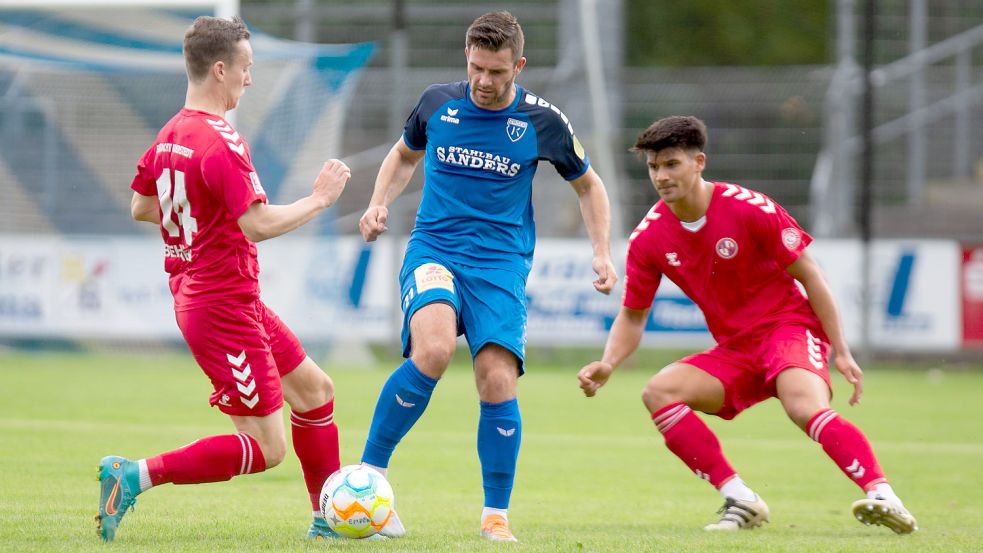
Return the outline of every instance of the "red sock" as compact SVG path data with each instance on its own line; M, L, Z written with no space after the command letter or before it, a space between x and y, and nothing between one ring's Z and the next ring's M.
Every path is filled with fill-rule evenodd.
M163 483L186 484L193 484L224 481L238 475L261 472L266 468L265 459L256 440L244 433L214 436L199 439L184 447L146 459L151 482L155 486Z
M333 399L322 406L306 412L291 411L291 424L294 449L300 461L314 512L320 510L319 503L320 492L324 483L331 474L340 468L338 429L333 420Z
M849 478L866 491L879 483L886 482L883 472L880 468L870 444L862 432L852 424L841 417L833 409L825 409L820 411L811 418L806 427L806 431L810 438L821 444L826 453Z
M724 456L718 439L699 417L685 403L677 402L662 408L652 414L652 419L663 436L668 448L678 457L699 477L708 481L718 489L736 473Z

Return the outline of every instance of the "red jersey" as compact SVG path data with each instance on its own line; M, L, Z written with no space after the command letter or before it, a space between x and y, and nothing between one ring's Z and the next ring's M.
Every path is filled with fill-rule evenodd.
M160 131L155 142L140 160L131 188L141 195L158 197L161 217L161 233L165 243L164 263L177 311L231 302L251 302L259 297L259 269L255 244L246 238L236 222L254 202L266 202L267 198L252 164L248 147L240 135L223 118L196 110L182 109Z
M694 230L687 229L662 200L656 203L629 238L623 306L641 311L650 308L663 274L678 285L703 311L710 331L719 343L741 333L775 324L798 322L821 328L819 320L793 278L784 270L798 258L812 239L782 207L764 195L733 184L713 183L714 188L703 225Z

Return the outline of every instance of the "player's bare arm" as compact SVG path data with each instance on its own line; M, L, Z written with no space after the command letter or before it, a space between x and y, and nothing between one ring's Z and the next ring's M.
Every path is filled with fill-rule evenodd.
M578 196L582 216L591 241L594 255L592 263L592 267L598 277L593 283L596 290L605 294L610 294L616 284L618 277L610 253L610 232L611 218L609 201L605 186L595 171L590 166L583 175L570 182Z
M414 150L408 147L401 138L391 149L383 161L376 179L373 194L368 207L359 222L359 229L365 242L375 241L381 234L387 230L388 212L387 206L402 193L414 173L417 166L425 155L425 150Z
M581 369L578 374L581 389L587 397L593 397L600 388L605 385L614 370L629 356L636 350L639 345L644 332L645 325L650 309L640 310L622 307L613 324L605 346L604 352L601 360L590 363Z
M238 219L238 223L244 234L251 241L258 242L279 236L295 229L312 220L315 216L335 202L342 192L351 175L350 169L342 162L336 159L325 162L313 185L312 194L289 205L270 205L259 202L255 203Z
M834 350L834 367L854 386L854 391L849 401L850 405L859 404L863 390L863 372L852 356L844 334L838 309L831 290L821 270L809 252L805 250L797 260L787 267L786 271L802 285L806 292L810 304L820 321L824 331L827 335Z
M147 196L134 192L131 202L131 215L134 220L146 222L158 225L160 224L159 199L155 196Z

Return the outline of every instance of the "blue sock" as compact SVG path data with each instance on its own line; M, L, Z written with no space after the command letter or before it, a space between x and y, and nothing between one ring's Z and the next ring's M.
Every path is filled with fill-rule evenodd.
M362 457L362 462L384 468L388 467L389 460L397 444L421 416L438 381L420 372L411 359L406 359L391 375L382 388L374 413Z
M521 439L521 418L516 398L500 403L480 402L480 413L477 438L477 449L481 466L485 501L484 506L507 510L513 485Z

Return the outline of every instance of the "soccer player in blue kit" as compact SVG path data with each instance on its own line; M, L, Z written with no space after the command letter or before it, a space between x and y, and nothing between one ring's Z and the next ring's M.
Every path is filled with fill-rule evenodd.
M477 443L484 490L481 536L492 541L516 541L508 525L507 514L522 432L516 389L523 367L526 319L525 284L532 262L535 240L531 185L539 160L548 160L575 191L593 250L594 289L608 295L618 280L609 249L610 209L605 186L593 169L566 116L548 102L514 83L527 61L522 55L524 37L518 21L507 11L478 16L466 33L467 81L428 86L408 119L403 135L383 160L368 207L358 223L364 240L371 242L387 229L388 205L403 191L420 161L424 160L424 181L422 197L399 276L403 314L402 344L405 361L392 373L380 392L361 462L385 473L395 446L424 412L435 386L452 359L458 334L467 337L480 403ZM381 532L389 538L406 533L397 516Z

